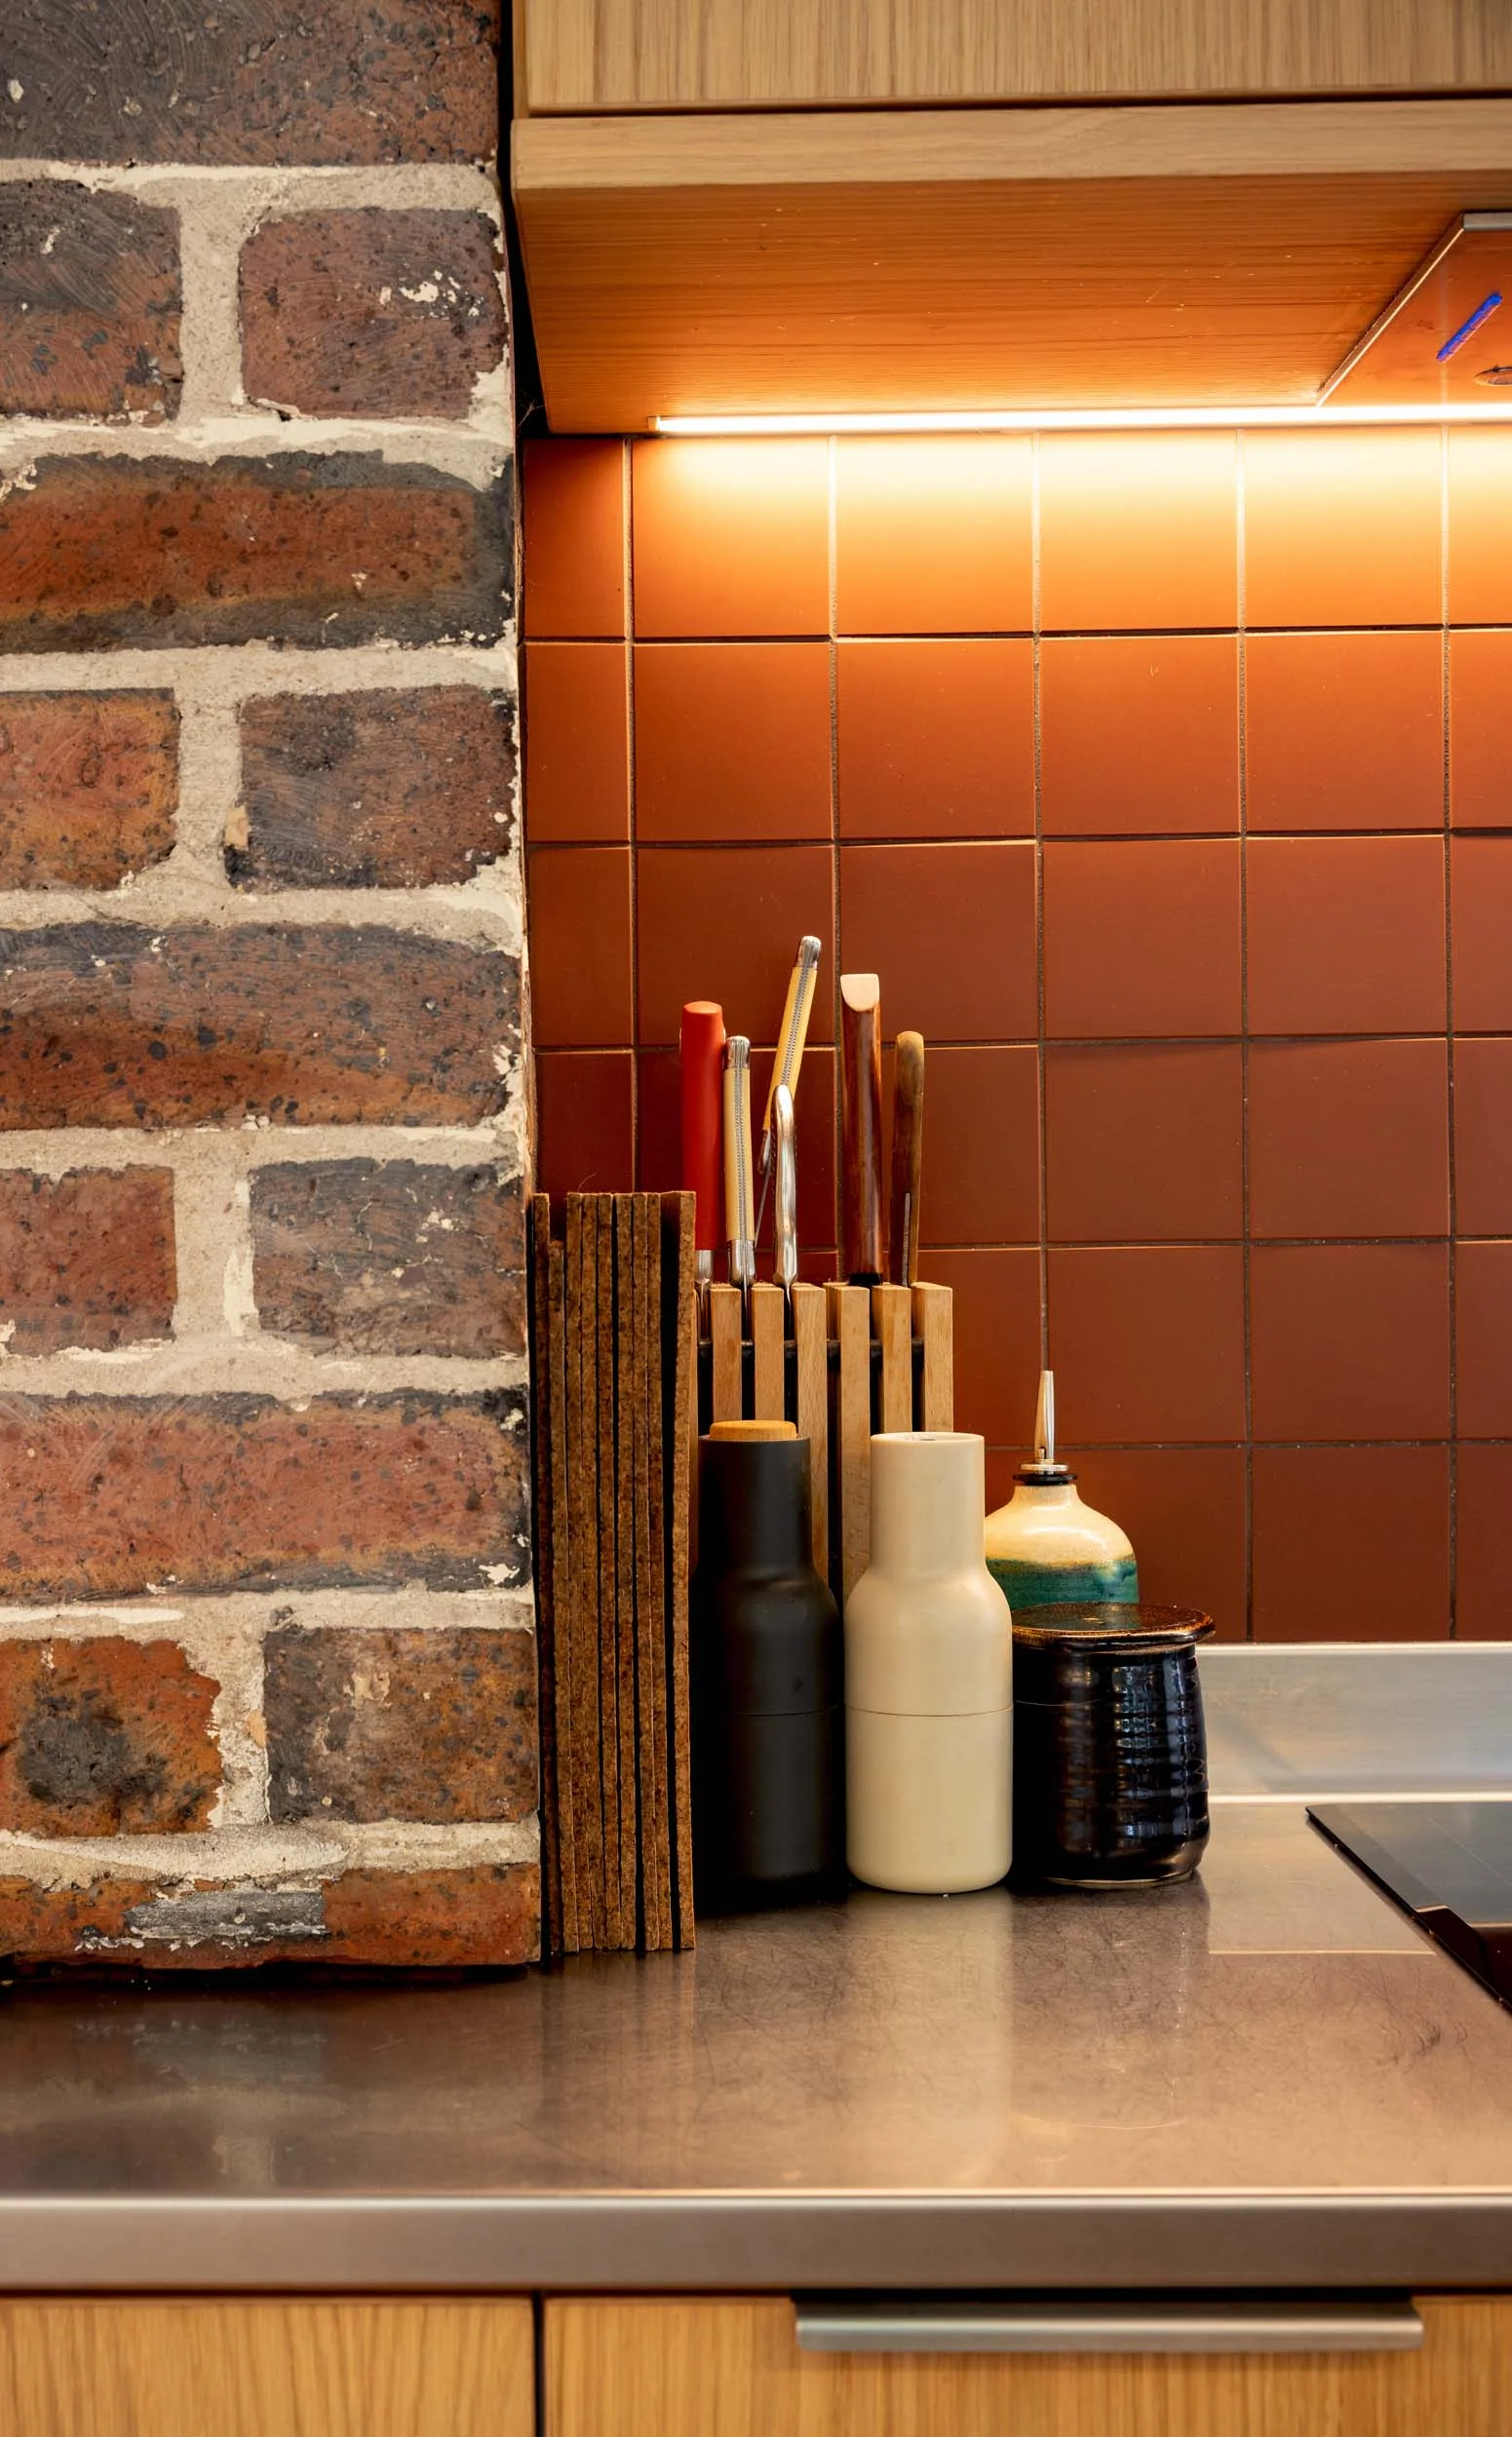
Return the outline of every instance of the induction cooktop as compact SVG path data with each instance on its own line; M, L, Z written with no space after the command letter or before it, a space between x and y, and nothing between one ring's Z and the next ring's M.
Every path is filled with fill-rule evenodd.
M1452 1801L1368 1801L1346 1807L1331 1802L1308 1808L1309 1819L1341 1851L1351 1858L1439 1944L1476 1976L1506 2005L1512 2008L1512 1800L1465 1800Z

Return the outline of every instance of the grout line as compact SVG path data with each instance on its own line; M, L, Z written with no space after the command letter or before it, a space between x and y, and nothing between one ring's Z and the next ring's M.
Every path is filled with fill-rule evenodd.
M640 961L638 800L636 774L635 595L634 590L634 446L627 437L621 441L622 575L624 594L624 673L626 711L626 769L629 858L631 974L630 1032L631 1141L631 1180L638 1186L640 1180Z
M1250 1126L1251 1048L1249 986L1248 876L1249 807L1248 803L1247 586L1246 458L1243 433L1235 435L1235 516L1238 715L1238 796L1240 916L1241 1219L1243 1246L1243 1387L1245 1410L1245 1449L1242 1495L1244 1573L1244 1641L1255 1642L1254 1416L1252 1184Z
M1441 431L1441 544L1443 822L1448 1153L1448 1267L1449 1441L1447 1461L1448 1522L1448 1582L1449 1639L1455 1640L1458 1632L1457 1279L1457 1184L1455 1140L1455 1067L1452 874L1451 634L1449 617L1450 490L1449 432Z
M837 1255L842 1242L843 1152L841 1046L842 1026L839 980L844 958L842 926L839 790L838 681L838 439L832 435L829 442L827 486L827 575L829 617L830 804L830 833L834 964L831 986L833 1033L835 1066L833 1099L833 1228Z
M1032 438L1030 488L1033 815L1036 989L1036 1100L1038 1178L1037 1192L1040 1366L1043 1371L1050 1366L1050 1309L1048 1171L1049 1150L1042 718L1041 441L1037 432Z

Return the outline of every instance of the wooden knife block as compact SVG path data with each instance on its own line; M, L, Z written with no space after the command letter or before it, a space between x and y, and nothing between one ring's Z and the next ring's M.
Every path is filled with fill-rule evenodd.
M707 1292L707 1331L698 1347L698 1429L704 1432L716 1419L789 1419L809 1445L814 1564L841 1605L867 1564L870 1540L870 1439L873 1431L950 1430L953 1426L952 1291L934 1285L857 1287L837 1283L794 1285L790 1328L786 1296L775 1284L757 1284L751 1290L751 1335L743 1335L740 1292L730 1285L714 1285Z

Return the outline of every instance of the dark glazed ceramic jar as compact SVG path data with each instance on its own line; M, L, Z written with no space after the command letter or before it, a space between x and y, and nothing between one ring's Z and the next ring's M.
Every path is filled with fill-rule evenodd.
M1091 1889L1146 1886L1188 1878L1196 1869L1209 1837L1205 1729L1194 1644L1212 1633L1212 1619L1189 1609L1146 1604L1048 1606L1023 1610L1014 1619L1014 1885Z
M695 1888L698 1910L722 1911L833 1896L845 1888L843 1644L835 1602L810 1563L809 1443L795 1438L778 1441L701 1441L699 1452L699 1561L691 1605L692 1766Z

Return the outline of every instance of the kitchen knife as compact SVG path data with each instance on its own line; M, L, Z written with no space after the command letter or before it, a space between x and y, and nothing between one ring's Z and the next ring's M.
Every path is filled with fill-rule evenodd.
M805 935L800 941L789 986L776 1049L758 1156L761 1189L754 1234L758 1242L772 1172L774 1141L773 1124L776 1089L785 1085L795 1101L815 991L823 943L814 935Z
M793 1286L797 1276L796 1182L795 1111L791 1093L785 1084L777 1085L773 1098L773 1170L777 1183L774 1210L774 1280L784 1289L791 1306Z
M749 1291L755 1275L754 1210L750 1099L750 1042L747 1036L733 1035L725 1042L723 1069L723 1148L725 1229L729 1281L741 1290L744 1306L749 1306Z
M726 1035L721 1008L714 1002L692 1001L683 1006L679 1033L681 1186L696 1195L695 1237L696 1278L701 1297L714 1277L714 1253L721 1240L723 1205L720 1152L722 1070Z
M924 1085L924 1041L918 1033L905 1030L896 1037L891 1178L890 1245L899 1282L906 1287L916 1282L919 1230Z
M852 1284L875 1284L888 1278L886 1216L882 1190L881 1064L881 1025L878 977L863 974L840 977L842 1036L840 1072L842 1151L841 1210L842 1227L841 1270Z

